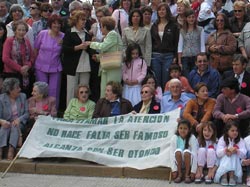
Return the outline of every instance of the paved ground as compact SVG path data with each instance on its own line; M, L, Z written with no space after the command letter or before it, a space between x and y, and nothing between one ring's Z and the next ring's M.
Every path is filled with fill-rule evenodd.
M108 178L86 177L69 176L47 175L38 175L28 174L12 173L8 173L4 178L0 178L0 187L188 187L186 186L193 187L193 186L200 187L210 187L221 186L217 184L208 185L204 184L185 184L183 183L179 184L171 183L170 185L168 181L158 180L139 179L115 178ZM245 185L236 185L239 187Z

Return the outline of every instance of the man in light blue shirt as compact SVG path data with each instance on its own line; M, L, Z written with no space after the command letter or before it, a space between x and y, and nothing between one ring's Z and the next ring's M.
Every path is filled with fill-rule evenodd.
M176 78L172 79L171 79L169 83L169 88L170 94L165 94L162 99L161 102L161 113L164 113L177 109L178 107L181 108L181 116L186 105L186 103L191 99L184 94L182 94L181 88L182 90L182 85L179 79L174 79Z

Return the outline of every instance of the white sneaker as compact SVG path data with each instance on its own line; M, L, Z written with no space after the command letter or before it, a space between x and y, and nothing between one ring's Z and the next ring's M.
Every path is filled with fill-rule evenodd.
M236 182L234 178L230 178L229 181L228 185L231 186L236 186Z
M228 184L228 181L226 177L222 177L221 180L221 185L224 186L228 186L229 182Z
M247 177L246 181L246 185L249 187L250 187L250 177Z

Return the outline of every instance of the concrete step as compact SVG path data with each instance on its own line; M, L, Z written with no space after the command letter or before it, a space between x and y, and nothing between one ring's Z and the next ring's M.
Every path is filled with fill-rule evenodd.
M76 159L62 158L49 158L39 159L41 158L33 160L29 159L17 159L9 171L10 172L20 173L43 174L67 175L99 177L134 178L158 179L163 180L168 180L169 178L170 168L160 167L142 170L138 170L130 168L123 168L109 167L91 162ZM0 160L0 172L4 172L11 162L6 160Z

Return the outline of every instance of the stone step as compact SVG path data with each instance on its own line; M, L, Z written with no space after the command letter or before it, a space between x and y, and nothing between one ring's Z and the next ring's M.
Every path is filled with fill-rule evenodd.
M46 174L65 175L69 175L95 177L100 177L133 178L141 178L152 179L169 180L170 168L160 167L142 170L138 170L131 168L122 168L110 167L102 165L97 164L92 162L84 161L76 159L62 158L54 158L34 159L36 160L28 159L18 158L8 172L22 173L39 174ZM4 172L11 162L6 160L0 160L0 172Z

